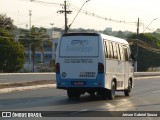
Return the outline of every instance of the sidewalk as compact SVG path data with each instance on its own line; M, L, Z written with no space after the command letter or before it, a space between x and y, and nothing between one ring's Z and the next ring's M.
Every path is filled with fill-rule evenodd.
M17 91L31 90L32 89L47 88L56 87L55 80L42 80L40 81L25 82L15 83L6 83L0 84L0 94L5 93Z
M14 92L15 91L19 91L30 90L42 88L51 88L56 87L56 84L45 84L43 85L28 86L20 87L6 88L0 89L0 94L5 93Z

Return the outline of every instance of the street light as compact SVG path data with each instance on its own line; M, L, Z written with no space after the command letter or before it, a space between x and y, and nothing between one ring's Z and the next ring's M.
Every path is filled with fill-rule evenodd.
M51 27L52 25L51 37L52 39L53 33L53 27L54 23L50 23Z
M135 72L137 72L137 68L138 62L137 64L138 58L138 43L136 43L136 55L135 68ZM145 30L147 30L150 25L151 25L153 21L157 20L159 18L156 18L151 21L143 32L144 34ZM138 17L138 21L137 32L137 37L138 39L139 30L138 26L139 28L139 19Z
M82 9L85 4L91 0L86 0L88 1L85 1L77 13L71 24L68 26L67 31L67 33L69 29L75 20Z
M151 24L152 22L158 19L159 18L156 18L152 20L143 32L144 33L147 28L148 30L148 28Z
M53 33L54 29L53 28L54 23L50 23L50 25L52 25L51 40L52 44L52 59L55 59L55 52L56 50L55 49L55 45L54 41L53 37L54 39Z

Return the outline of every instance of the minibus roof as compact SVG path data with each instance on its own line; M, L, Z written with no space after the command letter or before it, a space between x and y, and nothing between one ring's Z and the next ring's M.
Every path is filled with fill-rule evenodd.
M69 36L101 36L102 39L105 39L110 41L114 41L120 43L126 44L129 45L127 41L124 39L120 38L107 35L99 33L65 33L67 34L63 34L62 37Z

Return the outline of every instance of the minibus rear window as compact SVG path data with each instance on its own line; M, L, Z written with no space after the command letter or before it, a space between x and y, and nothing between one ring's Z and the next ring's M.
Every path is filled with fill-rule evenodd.
M98 50L99 42L99 38L97 34L97 36L93 35L95 36L83 36L79 35L81 36L62 36L62 38L60 42L60 46L59 50L60 54L60 57L98 57L99 49Z

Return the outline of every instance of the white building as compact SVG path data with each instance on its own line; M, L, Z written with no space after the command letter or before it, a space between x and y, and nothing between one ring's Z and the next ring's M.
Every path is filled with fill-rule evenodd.
M43 64L43 66L45 65L49 65L51 61L51 60L55 60L56 54L56 48L58 43L59 37L60 39L61 33L59 32L54 32L51 37L53 38L51 40L52 44L49 44L46 42L43 43L44 52L43 53L40 51L36 51L35 58L35 72L36 70L36 64ZM24 68L30 71L31 71L33 67L32 57L33 55L31 51L30 52L29 48L26 48L26 52L25 50L26 56L26 62Z

